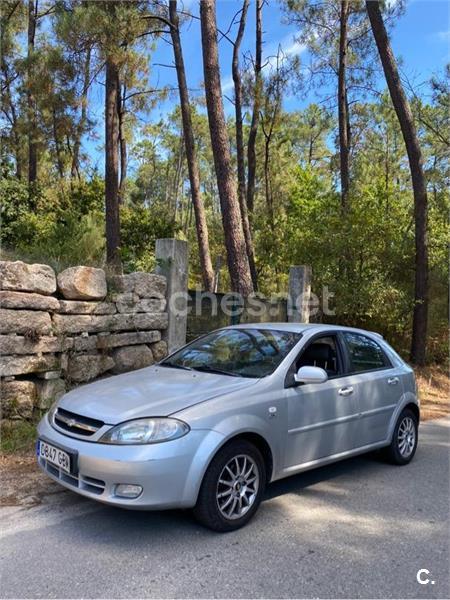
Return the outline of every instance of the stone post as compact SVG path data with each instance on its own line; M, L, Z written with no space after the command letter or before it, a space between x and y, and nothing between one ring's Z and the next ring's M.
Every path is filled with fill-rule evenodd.
M188 266L188 245L186 241L169 238L170 239L157 239L156 244L155 253L157 262L156 273L165 276L167 280L167 297L168 327L163 333L163 339L167 342L169 354L174 351L186 343L187 316Z
M308 323L310 315L310 304L311 286L312 270L310 265L302 265L300 266L291 266L289 274L288 312L288 321L293 322Z

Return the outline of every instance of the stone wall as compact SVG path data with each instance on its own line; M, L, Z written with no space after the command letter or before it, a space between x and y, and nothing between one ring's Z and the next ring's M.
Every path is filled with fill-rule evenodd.
M162 339L162 332L167 328L168 318L166 310L166 277L151 273L135 273L111 278L108 282L103 270L90 267L71 267L56 275L50 266L20 262L0 261L0 386L2 419L24 419L36 416L69 388L105 375L121 373L150 365L167 355L167 344Z

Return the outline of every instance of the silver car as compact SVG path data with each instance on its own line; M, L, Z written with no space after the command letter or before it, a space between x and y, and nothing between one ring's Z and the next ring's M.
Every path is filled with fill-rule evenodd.
M231 531L247 523L259 506L267 483L329 463L382 447L390 461L403 466L413 459L418 441L419 406L413 371L378 334L362 330L331 325L274 323L241 325L217 330L185 346L154 366L103 380L72 390L61 398L42 419L38 427L37 457L40 467L53 479L84 496L109 504L132 509L193 508L198 521L217 531Z

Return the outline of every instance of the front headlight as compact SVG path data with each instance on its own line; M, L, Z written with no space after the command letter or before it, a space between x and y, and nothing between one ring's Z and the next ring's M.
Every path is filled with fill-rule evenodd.
M127 445L142 444L150 444L163 442L173 440L181 437L187 434L190 429L187 424L179 420L171 418L143 418L125 422L114 427L103 435L99 441L102 443Z

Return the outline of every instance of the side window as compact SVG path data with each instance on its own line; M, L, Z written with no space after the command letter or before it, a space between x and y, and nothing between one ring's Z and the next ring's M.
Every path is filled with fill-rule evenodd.
M363 372L390 366L389 361L381 348L376 342L365 336L347 332L343 333L347 345L352 365L352 372Z
M323 336L316 339L307 346L301 353L296 362L296 370L303 366L316 366L324 369L327 373L329 377L336 376L342 372L335 336Z

